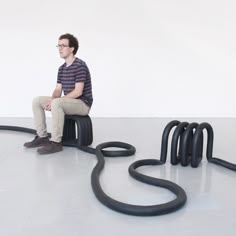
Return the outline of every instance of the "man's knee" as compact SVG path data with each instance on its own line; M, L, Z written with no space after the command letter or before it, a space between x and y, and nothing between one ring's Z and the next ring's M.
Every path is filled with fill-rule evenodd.
M32 102L32 107L35 108L33 107L37 108L35 107L40 107L44 108L44 106L46 103L50 98L51 97L43 96L38 96L34 98Z
M38 96L39 97L35 97L32 102L32 106L35 107L40 105L40 97Z
M61 98L56 98L52 100L51 106L51 110L57 109L56 110L60 108L61 108L62 100Z

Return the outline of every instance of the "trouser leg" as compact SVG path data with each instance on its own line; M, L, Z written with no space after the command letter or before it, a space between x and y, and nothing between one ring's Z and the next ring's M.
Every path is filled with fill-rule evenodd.
M44 107L45 103L50 99L50 97L44 96L40 96L35 98L34 99L32 103L32 107L34 119L35 129L36 127L37 135L40 137L46 137L48 136L47 133L46 119Z
M61 142L63 134L64 122L65 115L88 115L89 111L90 111L90 107L85 104L84 102L79 99L61 98L55 98L57 99L53 99L51 106L52 118L52 136L51 140L55 142Z

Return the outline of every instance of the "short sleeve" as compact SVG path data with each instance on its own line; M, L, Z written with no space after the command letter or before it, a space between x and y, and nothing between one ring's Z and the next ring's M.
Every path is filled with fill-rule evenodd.
M58 69L57 82L59 84L61 84L62 68L61 67Z
M79 65L76 70L75 77L75 82L77 83L84 82L86 81L87 73L87 67L84 65Z

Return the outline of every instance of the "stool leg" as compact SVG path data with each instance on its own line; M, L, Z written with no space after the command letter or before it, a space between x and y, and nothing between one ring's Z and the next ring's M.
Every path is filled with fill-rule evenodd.
M93 133L92 122L89 116L85 121L86 125L87 135L86 145L91 145L93 141Z
M74 140L76 138L75 125L75 121L71 119L65 119L63 133L62 141L67 141Z
M93 140L92 125L91 119L87 116L83 117L80 117L80 119L76 119L77 131L77 143L78 145L87 146L91 144Z

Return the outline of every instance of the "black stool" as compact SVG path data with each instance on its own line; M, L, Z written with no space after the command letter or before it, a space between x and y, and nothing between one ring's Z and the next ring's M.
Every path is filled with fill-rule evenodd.
M71 115L65 115L65 119L64 126L62 141L64 146L87 146L91 144L93 140L93 135L92 124L91 120L89 116Z

